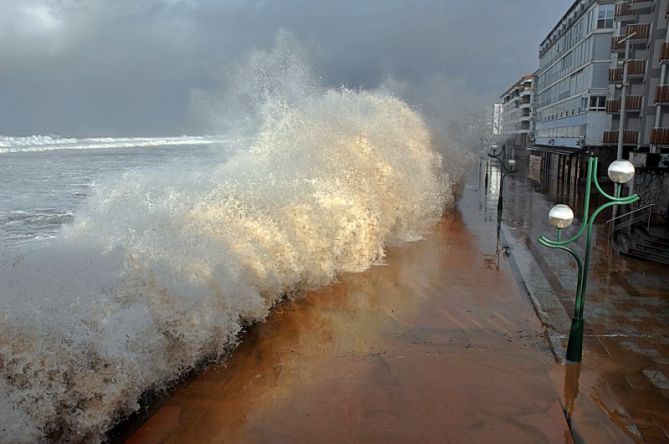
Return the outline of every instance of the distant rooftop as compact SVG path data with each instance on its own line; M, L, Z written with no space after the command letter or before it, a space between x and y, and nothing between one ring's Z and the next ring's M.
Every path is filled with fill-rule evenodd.
M547 35L545 39L540 43L540 48L552 37L554 33L556 33L559 27L560 27L564 20L566 20L572 12L574 12L579 4L592 3L593 0L587 1L589 0L575 0L569 8L552 29ZM583 11L585 12L585 7Z
M508 94L515 88L519 87L524 82L533 80L535 73L531 73L522 76L507 89L500 97L501 98L502 98Z

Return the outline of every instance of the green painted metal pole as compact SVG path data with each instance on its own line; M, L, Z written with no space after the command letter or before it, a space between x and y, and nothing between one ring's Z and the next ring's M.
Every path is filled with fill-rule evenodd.
M571 324L566 355L567 361L578 362L582 361L582 356L584 333L584 313L585 299L592 246L592 234L594 223L598 215L607 208L630 204L639 200L639 196L635 194L627 197L620 197L621 184L616 184L614 196L609 195L601 187L596 176L598 159L591 156L588 161L586 189L584 199L583 223L576 234L567 240L562 240L562 234L559 228L555 241L542 236L538 239L539 243L545 246L566 251L577 261L578 273L574 312ZM593 183L599 193L609 201L598 207L591 216L589 212L591 187ZM574 251L566 246L578 240L584 233L586 237L585 250L583 259Z

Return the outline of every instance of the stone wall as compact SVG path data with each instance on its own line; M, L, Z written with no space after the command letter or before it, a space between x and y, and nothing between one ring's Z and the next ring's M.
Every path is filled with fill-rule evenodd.
M668 224L669 200L669 169L665 168L639 168L635 176L634 192L640 194L640 200L638 204L638 208L651 204L656 204L652 211L653 216L652 221L653 224Z

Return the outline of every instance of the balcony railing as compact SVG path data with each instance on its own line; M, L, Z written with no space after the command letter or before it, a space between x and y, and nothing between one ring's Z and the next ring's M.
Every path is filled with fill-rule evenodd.
M626 104L626 109L630 111L640 111L642 106L642 96L627 96L625 106Z
M662 86L658 86L656 89L655 102L658 103L669 103L669 85L664 85Z
M628 36L635 34L630 40L630 44L636 44L645 42L648 39L650 31L650 24L630 24L625 28L625 32L621 35L612 37L611 49L614 51L624 51L626 44L623 40Z
M647 39L649 37L650 25L646 23L647 24L632 24L628 25L625 29L625 36L629 36L635 33L637 34L631 40Z
M625 48L625 42L620 41L626 36L613 36L612 39L611 44L611 48L613 51L624 50Z
M663 43L661 50L660 59L661 62L665 62L669 61L669 43Z
M645 75L646 65L646 60L630 60L628 67L628 76L641 76Z
M642 96L627 96L625 103L626 110L632 112L637 112L641 110L642 100ZM621 99L608 99L606 105L606 113L619 113L621 106Z
M628 77L634 78L637 77L642 77L645 75L646 65L646 60L632 60L628 62ZM614 83L621 82L623 75L623 68L616 68L614 69L609 69L609 82Z
M617 82L621 82L622 80L622 76L623 72L621 68L617 68L613 69L609 69L609 82L612 83Z
M642 60L633 60L629 62L628 71L628 78L634 78L643 77L645 74L646 62ZM623 68L616 68L614 69L609 69L609 83L617 83L623 80Z
M618 3L617 5L616 3L615 13L615 17L617 18L627 16L632 16L634 13L629 3Z
M618 99L608 99L606 103L606 112L609 113L619 113L620 109L620 100Z
M651 133L650 143L658 145L669 145L669 128L654 128Z
M638 143L638 130L625 130L623 133L623 144L634 145ZM618 133L620 133L616 130L614 131L605 131L603 135L603 142L606 144L618 144Z
M631 5L632 9L641 9L645 8L650 7L654 4L652 0L631 0Z

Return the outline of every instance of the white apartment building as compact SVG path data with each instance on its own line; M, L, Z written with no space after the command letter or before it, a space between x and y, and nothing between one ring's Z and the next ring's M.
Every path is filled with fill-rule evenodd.
M555 148L559 151L580 150L585 147L602 147L603 135L610 125L605 111L608 92L608 73L611 56L611 42L614 26L615 1L611 0L576 0L540 45L540 65L537 75L535 147Z
M533 122L534 114L534 85L535 79L534 74L529 74L522 77L517 81L501 96L502 102L502 115L501 119L502 125L501 133L503 142L515 148L525 148L529 147L532 141Z

